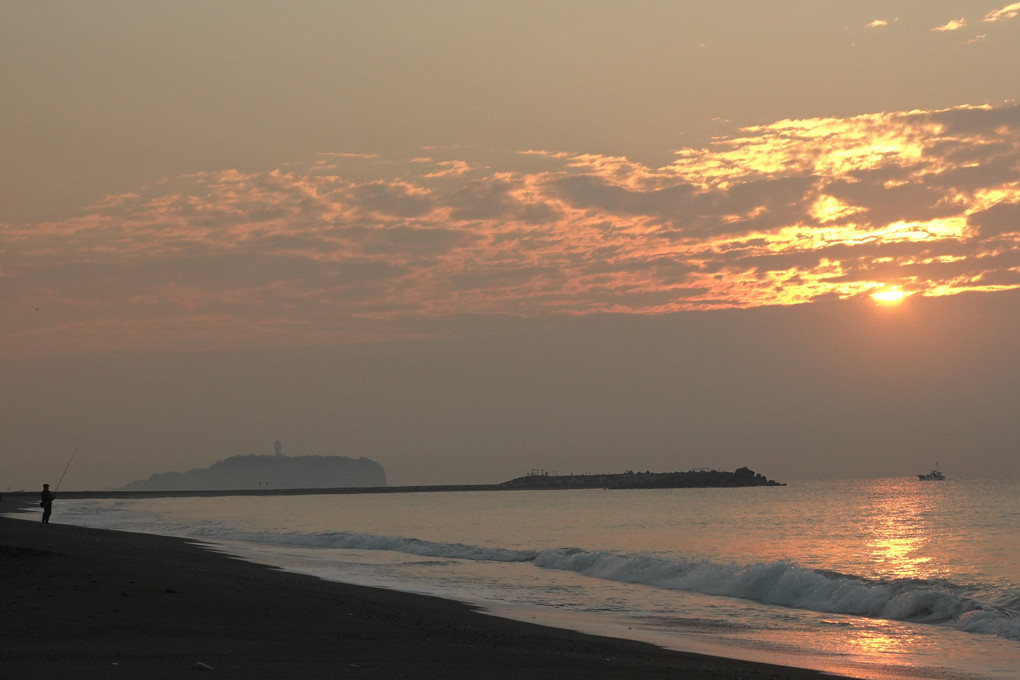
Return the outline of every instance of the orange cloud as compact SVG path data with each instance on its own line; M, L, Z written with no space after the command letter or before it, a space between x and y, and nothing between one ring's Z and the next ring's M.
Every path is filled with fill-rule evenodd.
M959 30L966 26L967 22L965 18L961 17L961 19L951 20L946 23L931 30L935 32L950 32Z
M106 199L72 220L0 229L0 251L5 252L3 314L12 321L0 334L0 346L9 351L69 341L110 346L189 342L202 344L316 342L434 332L436 320L469 316L616 313L653 314L725 307L800 304L822 299L864 296L886 287L921 296L1020 288L1020 108L981 106L775 122L746 128L703 149L682 149L668 166L653 168L621 157L539 151L469 156L431 148L428 158L398 159L331 154L324 159L268 172L202 172Z
M1013 3L997 10L990 11L984 16L983 21L988 22L994 22L1016 18L1020 13L1020 2Z

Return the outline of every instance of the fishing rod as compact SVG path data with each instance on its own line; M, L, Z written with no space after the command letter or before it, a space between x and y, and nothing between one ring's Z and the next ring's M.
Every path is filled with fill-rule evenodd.
M59 489L60 485L76 454L80 445L80 440L75 448L73 453L68 462L63 473L54 490L54 494Z

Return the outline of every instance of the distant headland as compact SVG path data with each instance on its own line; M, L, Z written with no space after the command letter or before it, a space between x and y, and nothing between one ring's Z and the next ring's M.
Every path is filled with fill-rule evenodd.
M183 491L281 490L289 489L386 487L386 473L382 466L371 459L336 456L280 456L279 449L276 455L238 455L220 461L207 468L198 468L183 472L166 472L153 475L146 480L139 480L122 487L119 491L148 492Z

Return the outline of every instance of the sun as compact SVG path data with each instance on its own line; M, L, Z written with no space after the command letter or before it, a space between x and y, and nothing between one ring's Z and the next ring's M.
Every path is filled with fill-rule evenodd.
M908 295L898 287L886 287L870 294L872 298L875 302L884 305L895 305L901 303L905 298Z

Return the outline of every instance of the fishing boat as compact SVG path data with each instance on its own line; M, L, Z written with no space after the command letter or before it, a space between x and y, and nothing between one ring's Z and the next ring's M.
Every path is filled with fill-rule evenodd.
M918 474L919 480L926 481L941 481L945 479L944 475L939 469L936 463L936 467L932 469L929 473L925 474Z

